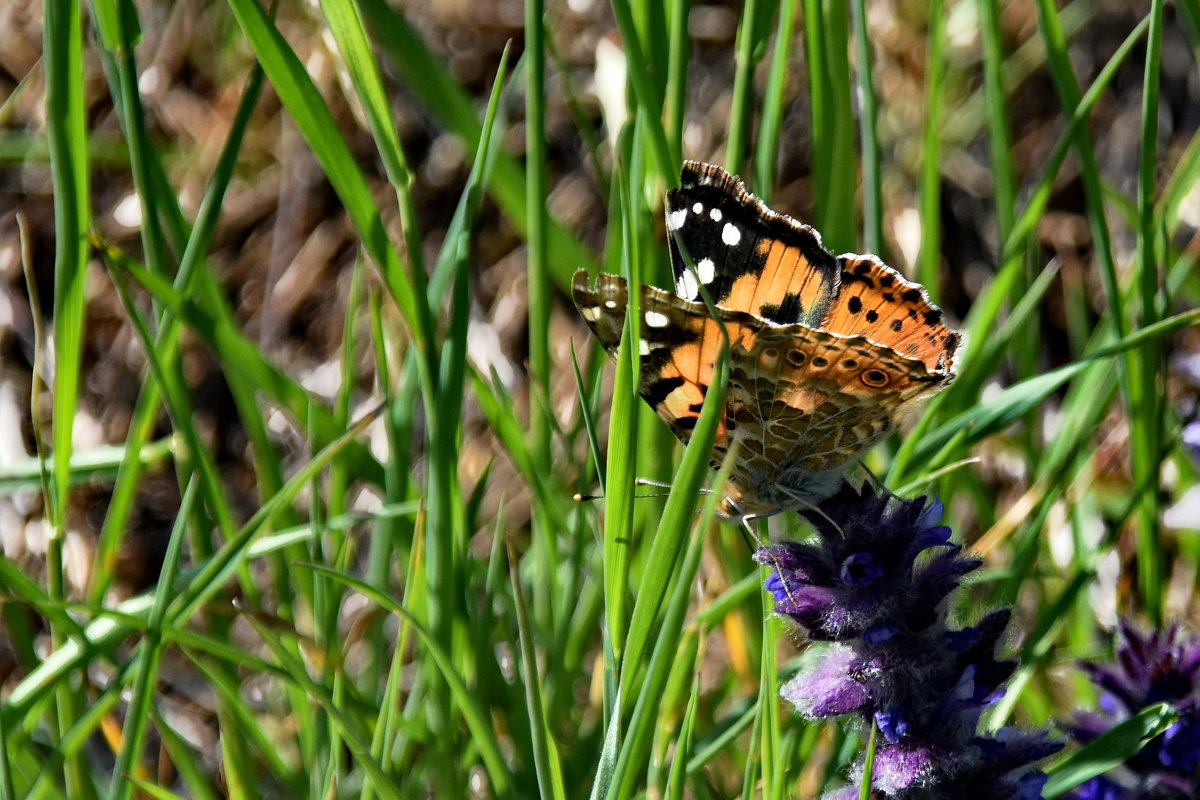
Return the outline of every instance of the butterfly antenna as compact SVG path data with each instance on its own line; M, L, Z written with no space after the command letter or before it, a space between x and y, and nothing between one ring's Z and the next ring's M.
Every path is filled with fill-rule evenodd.
M657 481L645 478L635 478L635 484L641 486L649 486L669 490L673 488L672 484ZM702 487L698 490L701 496L713 494L714 490L710 488ZM640 497L662 497L667 496L667 492L660 494L637 495Z
M589 494L577 493L573 495L573 501L581 503L600 500L604 498L604 494ZM670 484L666 484L642 479L637 479L635 484L667 489L671 488ZM655 498L668 496L669 492L660 492L662 493L642 494L635 495L635 498ZM703 492L712 490L702 490Z

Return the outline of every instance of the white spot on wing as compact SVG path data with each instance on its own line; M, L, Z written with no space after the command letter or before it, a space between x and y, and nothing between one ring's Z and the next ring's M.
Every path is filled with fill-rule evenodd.
M701 202L696 202L692 208L693 213L700 214L703 212L703 206Z
M715 277L715 265L712 259L708 258L703 258L696 264L699 280L706 285L711 283Z
M668 212L667 217L667 229L672 231L677 230L683 225L686 219L687 209L679 209Z
M662 328L667 326L669 322L669 318L664 313L653 311L646 311L644 316L645 324L650 327L655 328Z
M583 317L588 320L593 322L598 321L601 315L601 309L596 306L591 307L584 307L579 309Z
M646 339L639 339L639 353L642 357L649 355L650 351L650 347Z
M617 309L617 301L610 299L605 301L605 307L609 309Z
M694 274L689 270L686 269L679 277L676 284L677 293L686 299L693 300L698 296L699 290L699 285Z
M740 242L741 236L741 231L731 223L726 223L722 230L722 241L729 246L735 246Z
M709 214L711 219L716 222L720 222L723 218L723 214L719 208L714 207L710 210Z

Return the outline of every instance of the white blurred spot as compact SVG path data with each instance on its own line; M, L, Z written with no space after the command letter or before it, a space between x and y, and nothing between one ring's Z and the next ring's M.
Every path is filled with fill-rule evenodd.
M1177 530L1200 530L1200 486L1194 486L1189 489L1174 503L1164 511L1162 520L1164 527Z
M162 76L161 69L156 65L152 65L143 72L138 80L138 85L139 93L145 96L153 95L157 93L162 83Z
M628 118L627 96L627 64L625 54L621 47L609 37L603 37L597 42L595 62L594 91L600 104L605 122L607 135L611 142L615 143Z
M896 215L894 225L894 232L899 249L905 261L906 265L910 266L915 263L919 253L921 241L921 222L919 213L916 208L910 207L902 210Z
M136 192L126 196L118 202L112 213L114 221L125 228L136 229L142 225L142 211L139 198Z

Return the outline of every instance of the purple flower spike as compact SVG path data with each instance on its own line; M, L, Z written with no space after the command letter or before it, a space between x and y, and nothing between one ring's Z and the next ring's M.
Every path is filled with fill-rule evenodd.
M835 645L812 668L802 671L781 687L781 695L803 715L812 718L844 715L858 711L871 701L867 688L851 676L858 673L864 666L852 649Z
M1184 773L1195 773L1200 762L1200 720L1193 718L1186 718L1175 722L1163 733L1159 756L1164 765Z
M1169 728L1123 764L1119 772L1090 780L1078 787L1071 796L1077 800L1180 800L1200 797L1200 639L1187 636L1175 625L1143 634L1127 620L1122 620L1113 664L1084 664L1083 668L1103 692L1100 704L1103 713L1079 714L1069 728L1078 741L1086 743L1096 739L1110 728L1147 707L1159 703L1167 703L1180 717Z
M841 569L841 579L844 584L851 585L865 585L882 578L885 574L882 568L874 563L870 553L857 553L848 557L843 561Z
M1125 795L1125 790L1102 775L1085 782L1075 789L1071 796L1077 800L1121 800Z
M892 622L883 622L872 626L864 632L863 639L869 644L875 645L884 643L898 634L901 630L900 626Z
M973 626L951 631L945 624L945 599L981 562L950 542L951 529L939 523L945 510L940 500L905 500L864 487L845 486L818 509L802 513L819 533L815 541L775 543L756 554L756 560L772 568L765 584L776 602L776 611L805 629L815 649L807 667L781 689L781 694L803 715L814 718L853 714L879 728L872 786L878 796L908 800L1013 800L1036 800L1046 779L1032 764L1059 749L1061 745L1047 741L1043 733L1002 732L992 739L975 736L981 710L1003 694L1003 685L1015 668L1015 662L997 659L994 652L1011 616L1007 609L991 612ZM826 800L857 797L856 787L826 795Z
M968 627L958 631L948 631L944 634L948 648L955 652L963 652L975 646L980 640L983 634L978 628Z
M1195 419L1183 427L1181 439L1183 443L1197 460L1200 460L1200 419Z
M909 724L905 718L903 707L897 707L887 712L880 711L875 714L875 721L884 740L890 744L897 744L909 730Z

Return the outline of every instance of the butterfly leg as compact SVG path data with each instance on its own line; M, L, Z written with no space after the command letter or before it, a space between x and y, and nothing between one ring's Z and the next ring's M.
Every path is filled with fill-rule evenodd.
M798 605L797 600L792 594L786 580L783 568L774 555L758 535L752 525L753 521L767 518L781 512L770 512L761 514L742 516L741 521L743 532L756 543L758 549L767 554L780 578L781 583L791 603Z

